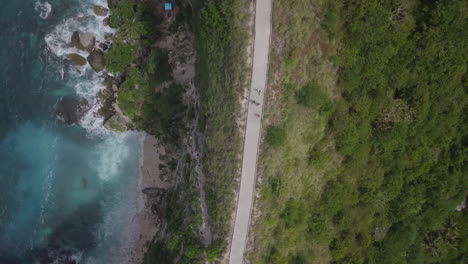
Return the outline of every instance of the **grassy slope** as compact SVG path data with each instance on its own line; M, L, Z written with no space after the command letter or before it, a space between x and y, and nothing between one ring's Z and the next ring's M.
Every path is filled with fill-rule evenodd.
M225 249L234 194L235 180L238 175L239 162L238 157L241 140L236 122L240 112L239 97L245 77L245 54L247 42L247 31L245 23L247 12L241 4L242 0L209 0L194 2L194 32L196 36L197 59L196 72L196 85L201 95L201 127L205 129L205 141L203 162L206 178L206 195L209 217L209 223L214 235L214 241L206 247L201 243L199 229L201 222L200 212L193 208L199 208L196 187L198 183L193 181L193 172L187 170L182 178L177 190L170 195L169 200L170 205L166 217L168 223L167 230L167 235L164 240L152 244L145 258L145 263L205 263L205 259L211 262L220 259Z
M462 1L437 1L431 4L418 1L359 1L277 0L274 7L272 51L266 127L280 127L286 130L286 140L265 146L262 159L263 185L257 207L262 213L255 227L255 250L251 255L252 263L398 263L464 262L468 255L468 230L466 213L456 213L453 209L467 194L466 164L467 126L466 64L467 40L462 33L467 25L467 5Z
M248 72L245 62L245 57L248 38L248 30L246 26L247 16L248 14L243 0L214 0L212 1L203 1L204 5L197 22L197 49L198 53L197 74L197 86L201 92L202 101L201 105L206 138L204 164L207 180L206 185L207 201L211 225L214 229L216 235L223 241L226 237L229 225L234 195L233 191L236 186L235 181L239 173L239 161L238 154L240 150L241 139L236 121L240 113L239 96Z

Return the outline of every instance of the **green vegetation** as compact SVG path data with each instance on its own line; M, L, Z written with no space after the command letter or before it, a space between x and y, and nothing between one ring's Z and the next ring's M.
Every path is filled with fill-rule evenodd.
M235 180L239 175L239 162L238 153L240 152L241 140L239 133L239 128L236 122L240 112L239 98L248 72L245 61L249 29L247 28L248 12L244 2L239 0L207 0L200 9L200 14L196 18L197 53L198 55L196 84L201 93L201 106L202 120L206 139L203 162L206 176L206 187L207 201L210 224L214 233L219 239L218 243L222 246L227 237L233 204L233 188L237 187Z
M322 114L328 114L334 111L334 104L321 89L316 81L312 81L303 86L299 91L297 91L295 95L297 103L310 108L313 108L318 111Z
M176 22L181 22L185 19L190 19L189 23L194 25L193 29L196 36L197 61L196 70L196 85L201 94L200 126L205 134L206 138L203 161L206 179L205 190L209 216L209 224L215 240L206 246L201 242L200 235L201 216L199 200L194 186L198 185L198 176L187 172L178 186L170 196L169 204L171 205L166 218L168 222L167 235L164 241L153 243L145 258L145 263L205 263L206 260L214 262L220 259L225 249L233 200L233 189L236 188L235 179L238 175L239 163L238 155L241 146L239 132L236 122L240 110L239 99L246 71L244 62L248 31L245 27L245 16L247 12L238 0L209 0L195 2L193 19L191 13L176 17ZM159 115L164 115L171 106L177 106L176 97L157 98ZM163 65L153 65L146 67L160 72ZM194 109L189 109L188 117L195 116ZM154 57L161 59L161 54L153 54ZM171 122L167 121L168 128L172 127ZM190 170L189 164L186 170Z
M265 139L267 143L273 146L283 146L286 142L286 131L284 128L277 126L272 126L268 127Z
M151 95L152 92L148 85L145 81L142 75L140 70L136 68L131 68L128 73L124 82L120 85L118 95L118 101L120 109L132 120L136 120L137 117L141 115L141 108L144 103L146 98Z
M121 0L118 4L113 10L112 8L112 13L110 17L109 18L109 22L112 27L117 28L121 27L129 21L134 19L137 18L136 13L134 8L135 2L132 0ZM139 13L138 14L141 18L141 8L138 9Z
M173 84L161 92L156 93L151 99L152 103L145 106L147 111L146 115L158 117L158 127L161 133L170 139L174 139L178 137L178 129L181 125L181 117L180 113L182 113L186 110L182 101L181 95L183 91L183 87L179 85Z
M200 89L201 101L200 126L206 136L204 151L204 166L206 177L206 194L209 216L209 224L215 240L206 245L202 242L200 231L202 221L198 187L198 175L193 172L194 165L188 154L184 157L185 161L179 164L174 158L165 170L181 172L181 177L176 179L176 187L168 190L167 199L168 206L163 219L165 228L163 237L152 242L143 263L203 263L207 260L213 262L219 260L225 248L233 199L233 190L239 167L238 154L241 146L239 132L236 122L240 111L239 102L240 92L245 81L245 53L247 45L246 11L240 0L218 0L196 1L193 9L196 13L192 16L192 9L178 5L174 20L155 21L152 8L143 1L122 0L112 12L109 22L111 26L118 28L116 33L112 38L115 43L105 57L108 70L116 75L120 86L118 92L118 105L125 115L132 119L137 127L166 141L176 154L182 141L178 138L183 132L184 125L181 121L197 117L199 109L196 103L188 110L182 99L183 87L172 82L171 74L172 70L168 62L168 55L153 46L157 39L181 30L186 25L193 25L192 29L196 35L197 63L197 73L196 86Z
M375 0L355 1L277 0L274 9L270 87L276 92L268 94L267 125L284 127L288 135L283 146L265 146L262 163L263 185L257 207L263 214L255 226L255 250L251 253L252 263L463 263L468 262L468 212L454 210L468 195L467 166L467 69L466 58L468 42L465 32L468 24L468 5L463 0L435 1L379 1Z
M125 43L121 41L116 41L113 45L109 52L105 54L106 67L109 72L115 73L124 72L127 67L132 63L134 59L134 55L137 49L136 45L130 45Z
M201 214L200 205L198 202L198 194L196 186L196 177L193 177L190 157L187 155L188 162L185 165L182 180L178 183L182 186L180 190L174 190L169 194L168 207L166 218L168 222L168 235L163 242L154 243L146 254L144 263L176 263L175 259L179 259L179 263L204 263L205 254L209 249L202 244L199 239L199 228L201 224ZM194 202L193 204L186 201Z
M177 131L181 126L180 121L185 110L181 100L183 88L174 84L162 89L161 83L172 79L170 75L171 70L167 60L167 56L152 45L158 39L157 19L150 8L140 1L136 3L131 0L121 0L116 8L112 10L109 22L111 26L118 28L116 33L112 38L114 42L112 47L105 55L106 66L108 71L119 75L121 84L118 93L118 104L120 109L136 124L137 128L159 136L164 139L173 140L177 139Z
M113 73L122 73L135 60L134 55L139 47L139 41L147 32L146 28L151 26L151 20L145 20L144 12L145 8L143 3L141 1L136 5L133 0L123 0L118 3L117 7L113 9L109 18L109 24L113 27L118 28L117 33L112 38L114 43L109 52L105 54L106 65L108 70Z
M196 85L201 94L201 121L200 125L204 130L206 138L203 161L206 179L205 190L209 216L209 224L215 240L206 246L201 243L199 235L199 227L201 223L200 205L192 202L198 200L195 192L189 190L198 183L193 183L193 177L186 177L179 187L180 192L172 194L170 202L172 208L168 214L167 219L169 223L168 230L169 236L165 239L166 243L155 243L146 256L145 263L159 262L166 263L173 263L178 256L182 256L179 263L202 263L206 260L212 262L219 260L225 248L233 202L233 188L236 188L235 179L238 175L239 165L238 154L241 146L239 131L236 122L240 110L239 99L246 72L244 59L247 42L248 31L245 27L247 13L239 0L208 0L196 2L194 8L196 13L193 17L194 30L197 46ZM163 106L172 99L162 98L159 101ZM188 14L184 19L193 19ZM191 110L188 115L196 115ZM161 66L155 66L157 72ZM161 113L167 112L160 108ZM176 104L170 102L167 106ZM159 53L153 56L160 57Z
M109 120L107 123L109 127L110 128L116 131L123 132L125 132L127 129L124 125L116 120Z

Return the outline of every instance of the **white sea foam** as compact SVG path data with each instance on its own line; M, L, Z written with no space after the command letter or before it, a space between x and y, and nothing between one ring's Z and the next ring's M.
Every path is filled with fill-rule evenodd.
M37 1L35 4L35 11L37 11L38 12L40 17L45 20L46 19L47 19L50 14L52 10L52 8L51 4L46 1L45 2Z
M88 258L89 254L85 252L83 256L79 254L73 258L78 263L129 263L125 259L128 254L127 246L122 248L120 244L128 241L122 241L122 234L129 225L137 207L133 195L125 189L131 185L136 184L132 170L128 168L129 162L134 162L138 155L136 148L132 143L135 138L135 132L117 133L108 130L103 127L104 119L96 114L101 106L96 95L104 88L103 81L103 74L94 72L89 65L81 66L70 66L66 58L69 54L76 53L86 58L88 53L71 46L71 39L73 32L89 32L94 34L98 42L104 42L106 33L114 33L114 30L103 23L104 17L95 16L93 9L95 4L107 7L107 0L82 0L83 8L77 12L75 16L67 18L60 22L45 38L48 50L48 58L54 62L58 61L57 66L57 76L67 83L68 88L73 87L77 95L87 100L92 107L80 121L80 125L85 128L90 136L98 139L90 154L94 157L92 166L96 173L93 177L97 176L96 180L108 189L115 190L110 197L105 197L101 202L104 217L103 222L96 227L95 231L97 247L94 261ZM98 190L88 186L87 190L71 191L67 192L67 198L53 209L58 209L65 214L74 211L78 205L83 204L96 197ZM41 223L47 223L47 217L42 212L54 198L47 196L41 206ZM117 256L119 260L109 262L103 261L101 255L107 254L108 250L110 255ZM43 226L46 232L41 233L42 241L46 241L49 233L47 226ZM50 172L46 182L52 181L54 177L60 179ZM36 4L46 5L45 0L40 0ZM51 186L47 185L47 192L51 194ZM51 196L59 197L59 193ZM49 16L51 8L45 17ZM114 248L114 244L120 245ZM41 13L41 18L45 19Z
M77 83L74 87L76 92L79 96L91 101L95 99L98 92L100 92L103 88L104 87L103 83L103 79L97 74L93 72L92 71L92 76L88 77L89 79L82 80Z
M99 5L107 7L107 1L103 0L95 0L88 2L80 12L75 16L67 18L63 22L58 24L53 31L46 35L45 40L49 50L57 57L64 58L70 54L75 53L86 58L89 54L71 45L71 39L73 32L78 32L83 33L88 32L93 34L96 38L96 42L104 42L106 34L112 34L116 31L103 23L104 17L95 15L93 7ZM86 129L92 136L104 136L112 133L103 127L103 118L98 115L97 112L101 106L96 98L98 93L104 88L102 74L95 73L88 64L84 66L79 66L73 65L68 69L62 67L60 71L60 75L62 79L68 74L76 84L74 86L76 93L87 100L92 106L90 110L86 113L79 124Z
M127 143L129 137L132 133L129 132L125 133L113 133L107 137L98 147L99 154L100 160L96 161L97 165L98 175L103 181L111 180L113 176L118 175L122 170L121 166L123 161L127 160L130 154L130 150Z
M50 154L51 156L51 161L48 166L49 166L46 179L45 180L43 188L43 191L42 191L45 195L40 205L40 216L39 216L41 224L45 224L45 213L49 206L50 206L50 202L52 193L52 185L54 181L55 175L56 166L58 158L56 151L57 147L58 140L58 136L55 136L55 137L52 142L50 149L50 151L54 151Z
M99 250L99 252L105 252L104 258L110 263L130 263L129 259L131 251L131 247L128 247L131 243L125 235L129 231L129 226L132 222L132 218L136 213L135 199L131 199L126 195L117 193L110 202L112 203L107 207L111 209L104 215L103 221L101 224L96 230L95 236L101 241L111 242L113 246L104 250ZM99 264L95 260L87 261L87 264ZM100 246L106 246L105 244ZM122 227L127 227L123 229Z
M83 33L87 32L91 33L96 37L96 41L104 42L106 34L110 33L111 34L116 31L103 23L104 17L98 16L95 15L93 9L89 7L76 16L68 18L61 23L57 25L53 31L46 35L45 40L52 53L60 57L73 53L77 53L83 56L87 56L87 53L76 48L71 45L71 39L73 32L79 32Z

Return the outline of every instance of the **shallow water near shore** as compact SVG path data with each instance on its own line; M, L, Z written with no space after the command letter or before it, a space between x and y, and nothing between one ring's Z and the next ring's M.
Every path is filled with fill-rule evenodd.
M139 152L141 135L135 132L119 133L111 132L102 127L102 119L94 115L98 107L96 97L97 92L103 88L103 78L92 70L89 65L78 67L72 65L65 57L71 52L81 53L68 45L72 31L93 32L99 41L103 39L105 32L113 32L102 24L102 17L95 17L92 11L94 4L107 5L105 0L21 0L4 0L0 14L0 64L0 177L0 264L43 263L70 263L71 259L78 263L125 263L126 252L121 248L127 248L122 238L135 212L136 194L139 172ZM57 117L56 111L60 101L64 96L86 99L91 107L77 125L66 124Z

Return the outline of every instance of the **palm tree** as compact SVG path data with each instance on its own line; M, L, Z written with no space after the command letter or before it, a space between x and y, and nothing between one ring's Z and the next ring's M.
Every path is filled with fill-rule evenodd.
M123 35L124 36L131 41L133 41L139 39L142 35L146 34L146 30L143 24L135 17L128 20L124 23L120 29L120 31Z
M440 255L439 247L440 245L440 236L436 233L430 232L432 233L427 233L425 234L423 247L430 252L432 256L437 257L441 256Z
M458 244L458 236L459 234L457 224L458 224L452 217L447 220L447 221L444 226L443 230L441 231L443 240L446 244L454 249L456 249L456 248Z

